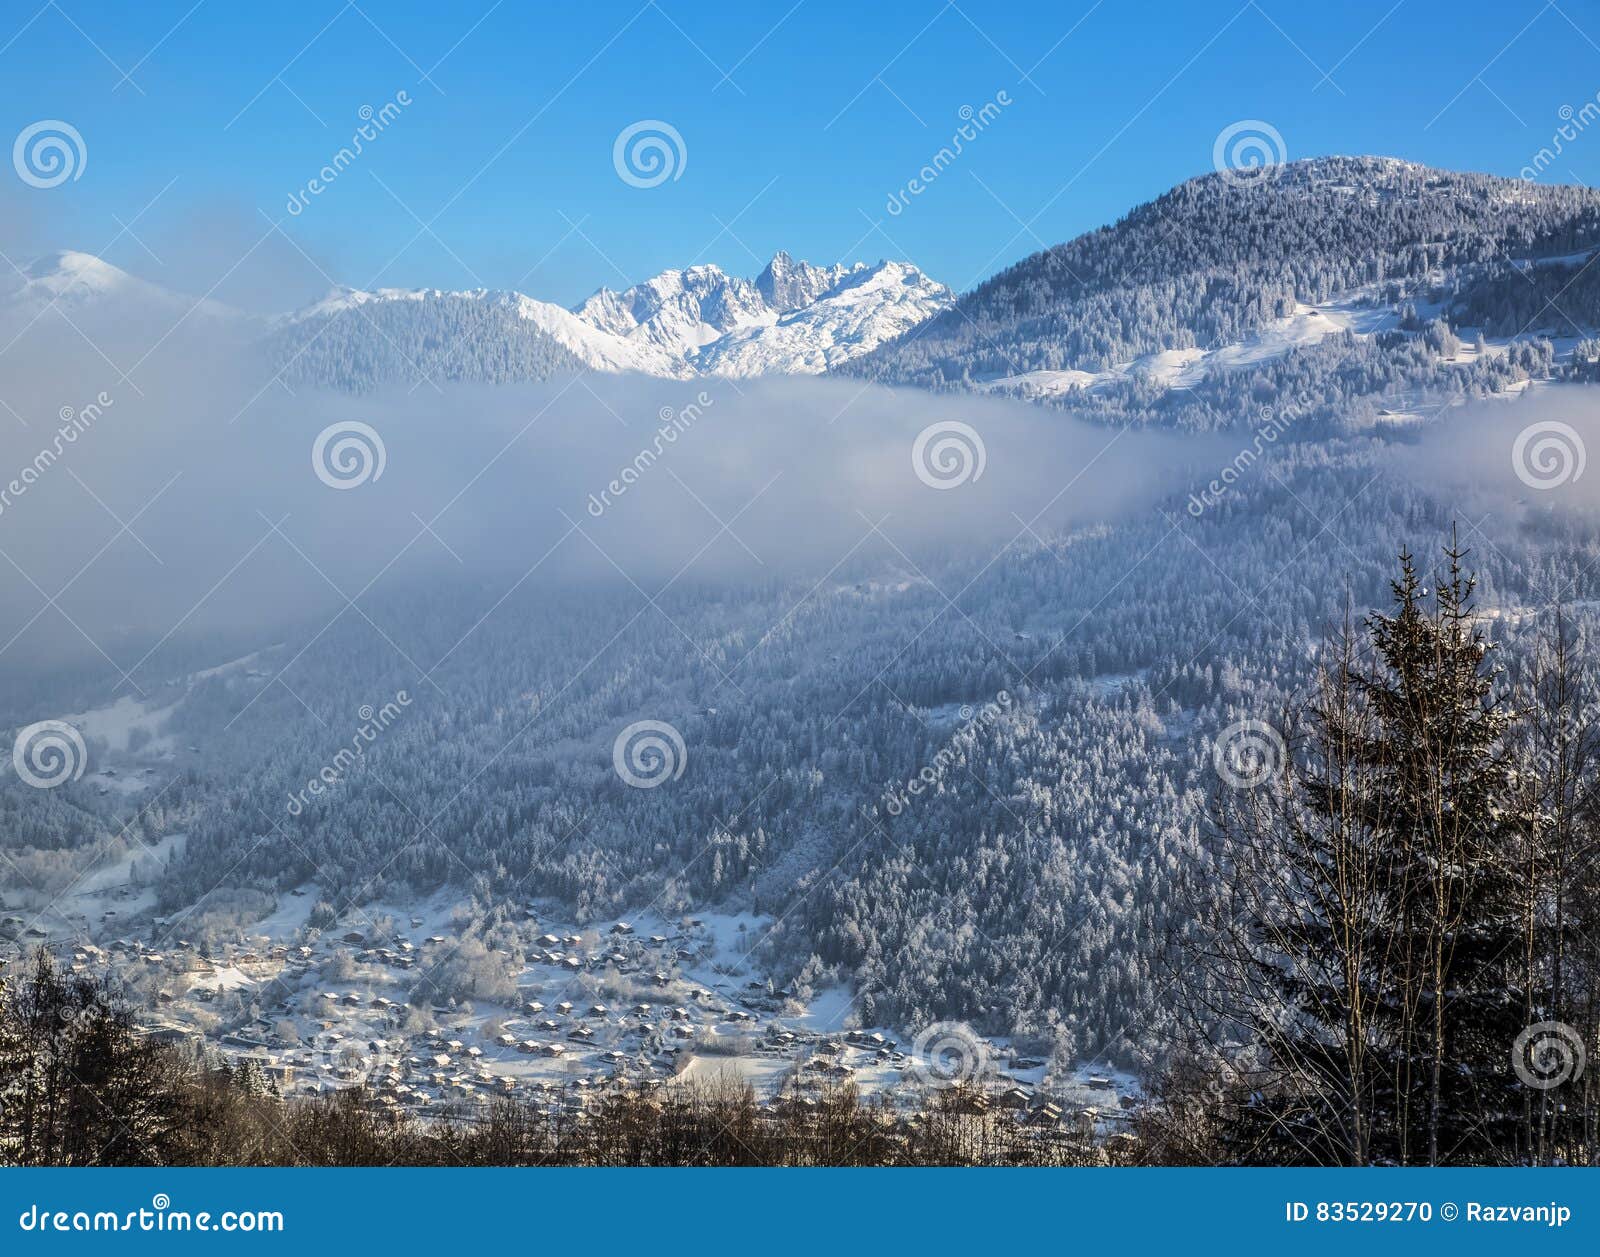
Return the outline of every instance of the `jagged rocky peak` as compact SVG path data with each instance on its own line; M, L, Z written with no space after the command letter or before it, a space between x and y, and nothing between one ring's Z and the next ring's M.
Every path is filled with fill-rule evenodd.
M838 284L852 270L840 264L830 267L819 267L802 260L797 261L785 251L779 250L755 280L755 285L766 304L781 313L809 305Z

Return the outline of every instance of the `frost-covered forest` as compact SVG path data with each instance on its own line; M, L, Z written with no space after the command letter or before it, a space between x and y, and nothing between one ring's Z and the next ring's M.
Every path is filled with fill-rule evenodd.
M516 903L549 904L579 923L634 912L751 911L775 922L758 943L763 964L799 989L851 988L863 1025L922 1025L943 1017L1051 1042L1061 1056L1147 1066L1174 1029L1170 992L1188 882L1207 867L1217 734L1242 719L1273 721L1307 691L1329 626L1383 603L1399 549L1430 556L1458 528L1494 638L1513 671L1556 594L1580 624L1599 595L1600 547L1588 517L1509 493L1462 493L1459 470L1428 444L1473 399L1501 395L1494 461L1555 393L1552 376L1583 378L1587 350L1559 358L1550 302L1570 268L1521 266L1600 245L1600 195L1368 159L1291 165L1269 192L1213 177L1185 184L1114 225L1021 262L846 374L945 389L1033 370L1102 370L1143 354L1235 343L1297 309L1356 292L1394 317L1373 335L1346 331L1174 386L1135 375L1058 400L1113 435L1126 426L1171 426L1193 435L1276 420L1285 428L1203 512L1188 509L1188 488L1114 522L1055 531L1023 524L1008 545L852 551L833 565L716 582L690 574L651 600L621 582L516 585L459 574L365 594L359 615L261 624L257 633L162 642L161 667L179 676L254 650L253 668L200 677L175 702L161 733L194 752L144 805L80 788L0 787L0 849L33 885L64 885L98 853L180 832L188 841L153 871L161 911L235 933L298 887L314 884L330 921L346 908L419 899L446 885L474 895L484 922ZM379 344L437 366L441 380L510 381L571 369L562 351L498 307L464 301L385 307L381 333L353 320L282 333L297 384L333 376L364 392L397 371ZM671 723L687 748L683 775L647 791L619 782L612 751L619 730L644 719ZM17 680L4 708L14 723L107 701L91 665ZM324 797L291 801L348 740L355 713L404 691L410 701ZM934 763L933 781L902 806L885 802ZM1590 310L1585 283L1560 299L1581 320ZM1528 334L1489 353L1476 338ZM1005 694L999 719L970 718Z
M1026 258L963 296L956 309L927 321L905 337L841 368L862 377L936 388L963 387L1033 371L1102 370L1149 354L1234 343L1296 309L1362 291L1381 304L1420 307L1460 325L1488 324L1495 334L1576 334L1547 298L1573 277L1566 268L1529 268L1528 259L1580 255L1600 242L1600 194L1584 189L1437 170L1382 158L1329 158L1288 164L1270 180L1241 182L1213 174L1182 184L1114 224ZM1357 351L1346 365L1334 348L1257 390L1257 404L1299 396L1300 388L1327 389L1330 403L1385 391L1423 365L1407 355L1374 373L1372 354ZM1202 421L1191 400L1131 395L1113 413L1146 410L1144 421L1161 421L1168 406L1185 427L1209 427L1244 422L1240 411L1215 406ZM1592 278L1562 296L1561 308L1590 313Z
M866 1023L915 1024L958 1015L991 1031L1048 1034L1066 1054L1134 1061L1159 1036L1177 880L1193 869L1216 780L1210 742L1231 721L1277 714L1310 680L1316 641L1345 611L1377 603L1400 543L1425 553L1450 531L1453 507L1387 470L1385 441L1361 438L1285 446L1248 484L1196 522L1177 505L1121 527L1018 542L997 558L837 570L827 579L736 589L675 589L645 615L633 595L517 596L494 612L423 682L362 618L346 617L307 646L285 674L291 691L228 674L199 683L171 717L179 742L205 746L205 758L137 819L145 838L182 827L187 853L160 883L170 911L205 895L221 907L249 891L262 911L290 887L313 882L333 905L419 896L446 882L474 889L484 901L552 900L580 920L640 911L748 907L782 922L762 947L778 974L857 986ZM1521 616L1560 573L1587 573L1597 555L1587 529L1532 517L1486 520L1475 550L1485 604L1511 613L1502 628L1514 651ZM465 586L372 602L367 611L414 660L445 655L501 594ZM87 801L3 791L8 850L79 846L118 827ZM357 708L405 689L413 701L330 796L289 816L285 802L335 751ZM616 731L646 717L672 722L688 746L682 779L645 792L620 785L610 763ZM883 800L950 744L956 756L932 789L891 815ZM960 705L981 706L1003 691L1013 698L1003 718L985 726L962 720ZM1590 575L1564 583L1571 602L1596 597Z
M418 301L375 302L360 320L339 317L336 313L314 314L273 329L262 346L269 359L282 368L283 379L291 386L337 383L341 387L360 394L401 378L420 376L445 381L477 381L495 383L544 378L581 369L582 364L568 351L505 304L440 293L425 304Z

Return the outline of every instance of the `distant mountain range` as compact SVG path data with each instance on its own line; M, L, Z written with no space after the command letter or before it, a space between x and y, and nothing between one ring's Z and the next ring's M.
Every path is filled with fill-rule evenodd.
M898 336L954 303L955 293L901 261L819 267L779 252L753 280L726 274L713 264L668 271L619 292L604 287L572 310L514 291L387 288L371 291L340 287L310 306L270 320L239 314L213 301L199 303L139 279L88 253L62 252L38 260L6 296L24 311L50 304L135 304L237 321L261 337L291 380L361 390L400 378L473 379L501 382L587 368L677 378L821 373Z

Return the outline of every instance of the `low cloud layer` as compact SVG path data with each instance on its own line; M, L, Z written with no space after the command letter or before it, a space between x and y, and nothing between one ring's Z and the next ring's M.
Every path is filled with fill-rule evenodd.
M29 325L3 330L12 347L0 357L0 395L13 413L0 417L0 645L0 667L57 654L133 664L156 643L249 626L263 631L360 595L443 578L480 578L490 590L519 581L572 589L599 582L644 589L824 573L845 559L899 564L1004 543L1028 525L1039 531L1116 517L1176 489L1215 456L1190 439L1103 429L1018 403L900 391L823 379L679 382L591 375L523 386L422 385L366 397L288 391L263 370L238 331L193 315L172 331L173 312L143 320L120 308L48 310Z
M159 668L155 647L226 636L259 644L279 629L358 600L426 588L482 590L488 602L512 587L581 596L596 584L648 593L877 568L901 571L966 552L986 558L1011 539L1145 512L1211 478L1236 441L1108 429L1011 400L893 390L832 379L668 381L587 374L523 386L419 385L364 397L286 390L250 349L262 327L123 300L29 309L0 338L0 673L14 678L33 665L83 661L98 673ZM1470 510L1600 509L1600 409L1594 389L1542 388L1523 398L1473 405L1389 448L1393 468Z
M1554 511L1600 512L1600 388L1584 385L1537 385L1521 395L1473 403L1418 432L1415 443L1396 447L1395 467L1449 500L1468 517L1492 511L1533 516Z

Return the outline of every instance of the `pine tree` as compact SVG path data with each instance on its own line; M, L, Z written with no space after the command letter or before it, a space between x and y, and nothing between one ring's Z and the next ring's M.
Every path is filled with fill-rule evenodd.
M1474 582L1462 569L1463 552L1451 545L1446 576L1427 591L1409 554L1401 554L1391 611L1366 617L1366 651L1357 651L1348 627L1314 697L1297 713L1294 762L1278 784L1230 801L1219 817L1222 837L1206 947L1212 1023L1239 1037L1221 1053L1233 1075L1226 1142L1238 1160L1436 1163L1509 1161L1517 1158L1524 1101L1511 1068L1511 1046L1527 1023L1522 866L1506 740L1515 716L1503 700L1499 667L1471 608Z
M1472 610L1473 581L1462 569L1464 553L1452 545L1446 552L1449 573L1433 589L1431 610L1410 554L1401 554L1401 576L1393 585L1395 612L1367 621L1379 667L1356 679L1378 722L1377 735L1363 753L1380 771L1375 802L1386 818L1384 830L1396 863L1396 952L1403 972L1400 996L1390 1012L1395 1047L1390 1072L1396 1103L1398 1160L1428 1162L1505 1159L1514 1144L1513 1116L1521 1107L1509 1066L1510 1046L1523 1026L1522 995L1513 984L1521 944L1508 767L1504 745L1513 717L1499 693L1499 670Z

